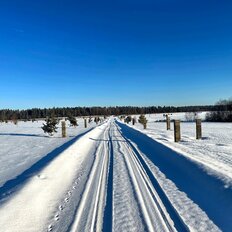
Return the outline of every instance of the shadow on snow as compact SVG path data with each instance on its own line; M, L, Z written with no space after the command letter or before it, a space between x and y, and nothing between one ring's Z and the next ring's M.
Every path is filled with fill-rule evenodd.
M23 136L28 137L49 137L45 135L33 134L29 134L15 133L0 133L0 136L18 136L22 137L20 136L25 137Z

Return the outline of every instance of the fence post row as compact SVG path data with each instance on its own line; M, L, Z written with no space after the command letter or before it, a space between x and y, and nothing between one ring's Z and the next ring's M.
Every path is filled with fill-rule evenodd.
M180 124L180 120L174 120L174 140L175 142L179 142L181 139Z

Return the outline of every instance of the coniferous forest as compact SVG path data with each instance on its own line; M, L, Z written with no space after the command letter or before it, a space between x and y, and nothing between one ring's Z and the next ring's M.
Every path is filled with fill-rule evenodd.
M4 109L0 110L0 121L11 120L16 120L14 119L23 120L31 120L35 119L44 118L53 115L57 117L66 117L71 115L76 117L80 116L103 115L121 115L142 114L163 113L186 112L190 112L213 111L232 111L232 104L221 105L220 103L215 105L197 106L182 106L178 107L170 106L155 106L143 107L127 106L105 107L69 107L47 108L42 109L40 108L35 108L23 110L18 110Z

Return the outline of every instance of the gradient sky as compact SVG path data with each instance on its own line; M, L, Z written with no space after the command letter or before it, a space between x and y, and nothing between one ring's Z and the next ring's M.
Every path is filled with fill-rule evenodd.
M139 0L95 1L83 0L0 0L0 108L20 108L66 106L90 106L136 105L140 106L155 105L195 105L212 104L219 99L232 97L232 0L218 0Z

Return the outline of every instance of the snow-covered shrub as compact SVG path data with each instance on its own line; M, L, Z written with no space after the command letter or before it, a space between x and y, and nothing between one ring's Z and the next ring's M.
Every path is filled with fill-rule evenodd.
M57 118L56 118L52 116L53 117L49 117L45 120L45 124L44 122L43 125L41 128L43 129L44 133L46 133L50 135L51 136L55 133L57 132L57 126L58 122Z
M218 105L218 109L217 111L213 111L206 114L206 121L219 122L232 122L232 99L228 99L230 100L221 100L216 103L217 107Z
M70 126L74 126L74 127L78 126L77 120L76 117L70 115L67 119L70 123Z
M127 124L132 121L132 117L131 116L127 116L125 119L125 121Z
M138 118L138 122L144 126L144 129L146 129L147 125L147 120L145 116L146 115L140 115L139 120Z
M194 120L198 119L198 113L196 112L187 112L186 111L185 116L186 121L191 122L196 121Z

